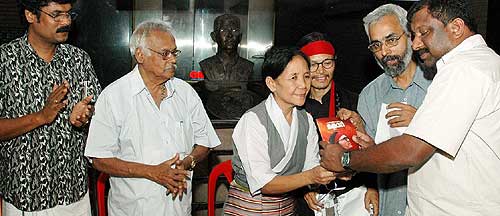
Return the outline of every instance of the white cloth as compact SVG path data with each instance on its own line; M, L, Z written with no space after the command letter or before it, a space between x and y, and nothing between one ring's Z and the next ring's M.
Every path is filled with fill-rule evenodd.
M370 211L366 210L364 200L367 189L365 186L361 186L352 189L349 191L337 197L334 195L326 195L327 197L323 198L324 194L318 194L317 197L318 200L322 198L324 199L320 201L324 204L324 208L320 211L314 211L316 216L334 216L329 214L328 215L326 208L333 207L333 211L335 216L370 216Z
M1 210L0 215L5 216L66 216L70 215L75 216L91 216L91 209L88 191L83 198L79 201L72 203L68 205L58 205L51 208L33 212L24 212L18 209L10 203L3 201Z
M285 149L285 156L281 162L273 169L271 168L267 142L268 136L265 127L261 124L256 114L252 112L245 113L241 118L234 129L232 136L247 177L247 181L250 191L253 195L260 193L261 188L271 181L290 159L296 144L298 128L297 117L297 111L295 107L293 110L292 123L289 125L274 98L270 95L265 102L266 109L283 142ZM306 152L306 160L302 170L307 170L319 165L319 148L317 131L311 115L307 113L309 124L309 131L307 137L308 142Z
M431 85L422 105L418 110L405 133L412 135L426 141L438 149L425 164L414 172L409 173L408 186L408 207L406 213L411 216L415 215L498 215L500 211L500 145L500 57L489 48L479 34L467 39L440 59L437 64L438 72Z
M385 117L388 112L395 110L397 110L397 108L389 109L387 109L388 104L384 103L381 104L381 105L378 123L375 138L375 143L380 143L394 137L402 135L407 128L408 127L401 127L391 128L389 124L388 123L389 120L396 117L395 115L394 117L387 119Z
M138 68L136 66L133 71L106 87L97 101L95 108L95 114L91 123L85 153L86 157L105 158L115 157L122 160L152 165L156 165L173 157L176 153L180 153L182 158L191 152L194 144L211 148L217 146L220 142L197 94L189 84L174 77L165 83L169 93L158 108L140 76ZM111 176L110 181L111 186L108 200L109 215L148 215L190 215L191 209L191 181L188 181L187 195L184 196L182 202L178 199L172 200L171 195L165 196L165 187L149 180L140 178L124 178Z

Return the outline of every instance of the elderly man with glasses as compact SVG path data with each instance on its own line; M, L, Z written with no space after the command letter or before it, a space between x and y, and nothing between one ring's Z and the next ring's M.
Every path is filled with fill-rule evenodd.
M4 214L9 216L14 215L67 215L86 216L91 215L88 191L87 171L88 162L83 153L87 127L93 107L89 103L100 93L100 87L88 54L79 48L63 43L67 40L72 21L77 15L72 10L73 0L20 0L21 15L28 28L25 35L1 46L0 47L0 194L5 201L2 209Z
M145 21L137 26L130 39L130 52L138 63L132 71L106 87L96 103L95 114L90 126L85 155L91 158L94 167L103 172L110 174L109 215L129 216L191 215L191 170L208 155L209 149L218 146L220 142L196 92L187 82L174 77L177 57L180 53L177 47L169 24L162 21Z

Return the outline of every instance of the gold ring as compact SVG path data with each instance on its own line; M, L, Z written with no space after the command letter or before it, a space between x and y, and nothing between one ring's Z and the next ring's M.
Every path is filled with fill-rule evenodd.
M58 100L54 100L54 103L58 103Z

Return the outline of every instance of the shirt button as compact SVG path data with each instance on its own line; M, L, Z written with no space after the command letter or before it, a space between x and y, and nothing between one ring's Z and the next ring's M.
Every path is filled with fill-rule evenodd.
M402 214L402 212L398 210L397 212L398 214Z

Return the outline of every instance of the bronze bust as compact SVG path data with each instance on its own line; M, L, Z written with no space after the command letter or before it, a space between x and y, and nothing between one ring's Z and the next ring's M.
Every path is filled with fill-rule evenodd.
M240 21L238 17L230 14L224 14L217 17L214 21L214 29L210 35L212 40L216 42L218 46L216 55L210 57L203 60L199 63L207 81L224 81L247 82L253 71L253 62L239 56L238 53L238 44L241 42L242 36L240 29Z
M260 101L260 96L251 90L247 89L247 85L253 72L253 62L239 56L238 51L238 45L241 41L242 37L239 18L234 15L224 14L217 17L214 21L214 29L210 35L212 40L216 42L218 46L216 55L210 57L203 60L199 63L202 71L205 75L204 86L207 91L208 97L205 105L209 114L214 117L220 119L239 119L244 112L255 105Z

